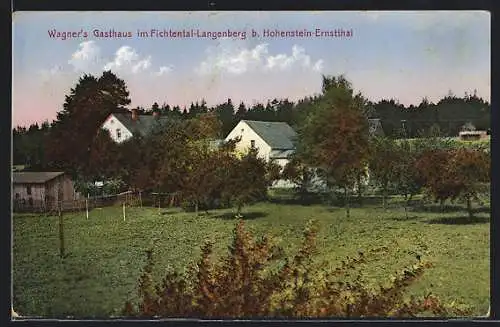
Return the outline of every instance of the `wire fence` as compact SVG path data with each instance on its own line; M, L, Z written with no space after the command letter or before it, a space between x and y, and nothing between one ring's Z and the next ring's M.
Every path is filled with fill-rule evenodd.
M13 212L22 213L55 213L59 211L66 212L75 212L91 210L96 208L100 208L120 205L124 205L130 207L156 207L160 208L176 206L180 205L181 201L177 193L164 193L152 192L129 191L116 194L101 195L82 197L73 200L53 201L45 199L14 199L12 204Z
M15 199L13 202L13 212L24 213L54 213L60 210L64 212L69 212L90 211L96 208L100 208L121 205L136 207L156 207L160 208L179 204L175 194L165 193L151 193L127 191L121 193L109 195L89 196L74 200L52 201L37 199L32 199L28 200L22 199Z

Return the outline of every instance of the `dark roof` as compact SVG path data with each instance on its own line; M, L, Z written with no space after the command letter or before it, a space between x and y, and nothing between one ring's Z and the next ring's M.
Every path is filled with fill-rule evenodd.
M295 131L285 122L272 122L260 121L242 120L247 124L273 149L295 149L294 140L297 135Z
M13 172L12 177L12 184L30 184L34 183L41 184L45 183L59 176L64 174L64 172Z
M152 116L154 115L138 115L138 120L134 121L130 113L112 113L132 134L137 135L145 136L153 131L154 127L167 122L168 118L163 116L157 117Z

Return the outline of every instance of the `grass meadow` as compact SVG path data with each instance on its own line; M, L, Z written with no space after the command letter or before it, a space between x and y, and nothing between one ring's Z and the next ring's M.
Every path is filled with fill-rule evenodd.
M59 258L59 222L57 216L31 215L13 215L13 269L14 309L22 316L56 317L67 316L78 318L119 316L125 301L137 299L137 281L145 261L145 250L154 245L157 263L155 274L159 279L167 268L183 270L199 258L200 247L206 239L215 241L216 254L226 252L236 221L231 209L217 210L199 216L174 208L128 208L124 222L121 206L91 210L88 221L84 213L64 213L64 227L66 258ZM418 254L435 265L409 290L409 294L422 295L431 292L449 303L453 302L470 307L474 315L483 315L488 311L490 288L490 208L479 208L474 221L469 220L464 206L447 206L442 212L430 204L423 208L414 208L406 219L403 208L394 204L385 211L378 203L365 203L363 207L351 208L351 217L347 220L344 208L321 205L302 205L280 202L263 202L244 208L246 227L257 236L267 233L278 238L287 253L294 253L300 244L303 228L307 220L316 219L321 227L318 239L318 260L327 260L334 268L346 257L377 247L386 247L386 253L366 263L364 274L367 282L374 286L388 282L393 274L414 263Z

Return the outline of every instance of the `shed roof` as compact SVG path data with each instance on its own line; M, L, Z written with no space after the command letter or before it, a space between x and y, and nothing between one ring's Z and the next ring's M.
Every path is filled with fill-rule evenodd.
M13 172L12 177L12 184L42 184L47 182L59 176L64 174L64 172Z

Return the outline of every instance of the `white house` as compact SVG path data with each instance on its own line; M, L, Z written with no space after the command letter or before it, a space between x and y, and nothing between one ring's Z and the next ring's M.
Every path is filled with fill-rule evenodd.
M240 141L236 145L236 151L245 151L252 147L258 149L259 156L263 158L267 162L271 161L276 163L283 168L288 163L290 155L294 152L295 148L294 142L297 135L295 131L285 122L269 122L261 121L241 120L227 136L225 142L240 137ZM293 184L280 180L275 183L274 187L293 187Z
M241 136L241 141L237 143L236 148L239 151L245 151L252 147L258 149L260 157L266 160L266 162L273 161L284 167L288 161L288 157L295 149L294 141L297 135L295 131L285 122L269 122L261 121L241 120L227 136L225 142Z
M120 143L129 139L134 135L139 135L144 136L151 132L156 125L166 122L166 117L162 117L156 112L151 115L140 115L136 109L132 109L130 113L113 113L108 116L101 126L101 128L109 131L111 137L115 142Z
M259 149L259 156L263 158L268 162L271 161L276 163L283 168L289 161L289 156L295 152L295 141L297 134L286 122L269 122L261 121L241 120L227 136L225 142L241 136L241 140L236 145L236 150L241 151L245 151L252 147ZM369 119L369 131L370 135L383 135L383 131L380 119ZM279 180L272 187L287 188L294 187L294 184L283 180ZM314 177L314 184L320 187L325 183L319 181L318 177Z

